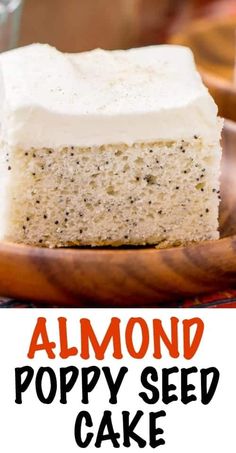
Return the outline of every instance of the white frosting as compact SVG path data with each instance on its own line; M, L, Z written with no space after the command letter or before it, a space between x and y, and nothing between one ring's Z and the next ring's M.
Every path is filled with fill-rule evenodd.
M191 51L185 47L165 45L118 51L96 50L79 54L64 54L47 45L35 44L1 54L0 58L1 70L0 109L3 139L11 145L19 145L26 148L35 147L89 146L116 143L124 143L131 144L138 141L175 140L199 135L209 139L217 139L219 134L217 123L217 107L203 84L196 70Z

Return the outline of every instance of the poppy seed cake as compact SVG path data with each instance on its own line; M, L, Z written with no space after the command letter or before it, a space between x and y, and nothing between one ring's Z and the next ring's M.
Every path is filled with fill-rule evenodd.
M54 247L77 245L135 245L154 244L161 247L218 238L219 177L221 153L220 140L222 122L217 116L217 108L197 73L190 50L180 46L155 46L125 51L108 51L98 50L74 55L64 54L46 45L36 44L2 54L0 58L1 66L1 106L0 239L34 245Z

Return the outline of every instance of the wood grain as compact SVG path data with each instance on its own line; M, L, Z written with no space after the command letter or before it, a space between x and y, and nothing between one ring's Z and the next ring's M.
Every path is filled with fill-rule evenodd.
M236 14L231 17L212 19L210 20L204 19L191 24L182 32L173 36L170 40L171 43L175 43L185 45L191 48L195 57L197 65L202 75L204 81L215 100L219 108L219 112L222 117L236 121L236 81L234 72L236 61Z
M204 293L232 287L236 287L236 132L236 125L227 121L224 133L224 150L222 164L222 199L220 217L220 228L222 239L200 243L192 246L159 250L152 248L114 249L61 249L55 250L35 248L20 245L1 243L0 248L0 295L26 300L56 303L65 306L118 306L122 307L135 306L155 306L155 304L169 300L179 300L187 296L196 296Z

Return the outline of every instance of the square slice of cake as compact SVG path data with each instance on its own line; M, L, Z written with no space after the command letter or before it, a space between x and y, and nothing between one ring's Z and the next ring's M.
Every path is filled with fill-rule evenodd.
M221 153L220 140L222 122L217 116L217 108L196 70L191 51L185 47L165 45L119 51L96 50L79 54L64 54L47 45L35 44L2 54L0 58L1 72L0 111L1 115L0 194L0 240L34 245L54 247L77 245L139 245L152 244L162 247L218 238L219 178Z

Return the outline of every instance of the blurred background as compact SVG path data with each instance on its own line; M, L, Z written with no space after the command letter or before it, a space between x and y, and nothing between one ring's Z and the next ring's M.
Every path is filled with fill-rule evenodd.
M164 42L174 33L184 29L187 24L194 19L206 16L211 17L236 14L236 0L134 0L24 0L21 30L19 44L23 45L35 42L47 42L64 51L73 52L100 47L112 49L129 47Z
M164 42L174 33L184 29L194 19L206 16L214 18L218 16L236 14L236 0L24 0L22 23L19 44L23 45L35 42L47 42L64 51L73 52L100 47L112 49L121 48Z
M236 37L236 0L0 0L0 51L15 47L29 44L35 42L48 43L65 52L76 52L99 47L110 49L125 48L167 42L185 44L192 48L199 68L205 81L219 106L221 115L236 120L236 79L235 75Z

